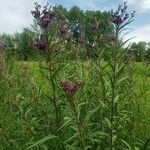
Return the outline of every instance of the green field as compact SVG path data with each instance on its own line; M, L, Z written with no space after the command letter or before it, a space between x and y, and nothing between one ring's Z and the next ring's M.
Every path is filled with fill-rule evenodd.
M97 10L98 2L91 1L88 5L92 3L93 10L82 10L78 7L74 6L69 9L59 5L54 6L48 5L42 6L36 2L32 11L29 9L33 18L33 24L29 27L24 28L21 33L18 27L17 33L0 35L0 150L150 150L150 50L150 43L142 41L132 43L134 38L124 37L132 31L129 25L135 20L135 11L128 8L126 1L114 10L114 8L106 11L101 10ZM25 23L30 18L19 14L22 18L18 22L18 13L14 18L17 22L21 23L26 18ZM147 32L147 28L140 28L139 34ZM24 7L18 7L22 12L25 11ZM7 14L7 2L6 4L4 14ZM114 1L109 5L114 7ZM136 26L138 31L140 26Z
M62 81L66 79L72 80L73 79L80 79L84 82L83 86L77 92L75 96L78 107L77 108L79 120L81 121L83 138L84 144L89 145L90 149L93 149L96 144L100 149L107 141L109 125L109 97L111 92L108 72L112 72L108 67L106 62L102 62L101 66L103 66L103 78L105 78L105 90L107 91L108 97L106 95L106 101L104 101L103 94L104 88L99 77L97 70L97 61L82 61L84 62L79 61L65 62L57 73L57 77L55 81L56 86L57 106L60 122L59 127L57 126L55 118L56 111L51 98L52 94L52 85L48 78L49 74L48 70L46 69L47 65L45 62L38 63L33 61L29 62L18 61L8 65L6 70L1 74L0 85L1 104L0 115L1 116L0 127L1 138L0 143L0 149L23 149L23 150L32 145L31 149L56 149L56 143L60 141L57 134L59 132L64 135L63 139L66 149L77 149L78 137L78 129L71 113L71 108L69 107L69 103L65 97L65 94L61 86ZM143 63L132 63L132 75L121 82L120 93L121 96L118 98L119 122L115 123L120 125L118 130L122 133L121 137L124 139L120 147L128 149L130 148L137 149L148 139L150 128L149 124L150 122L150 88L150 70L149 64ZM128 67L126 67L123 72L128 76ZM122 128L127 128L131 130L122 130ZM126 137L130 134L130 138L126 140ZM118 133L116 139L120 140ZM133 143L134 140L134 145L127 143ZM105 124L106 128L102 128ZM131 81L133 85L131 87ZM126 86L128 82L129 86ZM125 89L129 87L131 89ZM57 128L58 132L55 132Z

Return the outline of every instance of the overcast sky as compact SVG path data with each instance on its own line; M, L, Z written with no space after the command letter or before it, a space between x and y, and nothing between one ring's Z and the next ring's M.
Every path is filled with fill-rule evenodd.
M110 10L111 8L115 8L124 1L122 0L0 0L0 33L9 33L11 34L15 32L20 32L24 26L25 27L30 26L32 23L33 18L30 12L33 10L34 6L34 2L36 1L43 5L47 3L48 2L51 4L61 4L66 7L69 8L75 5L79 6L81 9L100 10ZM139 41L143 40L148 42L149 40L150 42L150 0L128 0L128 5L130 10L136 10L136 12L135 21L129 26L133 29L134 29L132 33L130 33L130 36L135 36L137 37L133 40L135 41Z

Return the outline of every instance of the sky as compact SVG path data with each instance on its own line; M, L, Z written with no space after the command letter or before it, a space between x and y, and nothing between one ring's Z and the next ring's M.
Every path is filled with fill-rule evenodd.
M81 9L86 10L95 10L108 11L112 9L113 8L114 9L118 7L118 5L123 3L123 0L0 0L0 34L5 33L12 34L16 32L21 32L24 27L27 27L31 25L33 20L31 13L31 10L35 9L34 8L34 3L37 2L42 5L45 5L48 1L48 3L53 5L58 4L56 5L61 4L65 7L69 9L71 7L75 5L79 6ZM130 37L136 37L132 40L136 42L141 41L143 41L150 42L150 0L128 0L128 2L129 12L133 10L137 11L136 12L136 15L133 23L128 26L134 30L127 36Z

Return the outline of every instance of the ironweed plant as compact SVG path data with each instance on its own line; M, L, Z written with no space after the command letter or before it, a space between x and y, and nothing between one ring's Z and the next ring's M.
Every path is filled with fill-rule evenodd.
M61 58L62 57L57 55L61 55L61 51L65 48L63 46L65 42L65 37L66 37L69 30L69 29L65 21L61 22L58 21L56 17L55 8L51 6L47 5L42 9L40 5L37 3L35 3L35 11L32 11L32 14L35 19L36 23L39 25L41 33L37 37L35 40L34 46L38 49L45 54L46 59L47 63L46 66L41 66L41 69L47 71L47 74L43 73L49 84L50 94L46 95L49 99L51 101L52 105L51 110L52 108L52 113L54 113L52 120L53 127L50 130L58 139L56 143L59 145L53 147L55 147L65 149L64 141L64 137L63 133L61 129L63 119L62 114L61 102L58 93L58 78L60 70L63 68L63 62L60 62ZM55 59L58 58L60 59Z
M54 7L47 5L43 7L35 2L35 10L31 12L38 29L33 40L33 47L39 52L43 59L36 62L26 62L26 64L13 61L13 65L9 64L12 68L6 65L4 74L0 73L0 117L0 149L7 150L24 150L28 149L35 150L126 150L144 150L149 149L149 144L150 140L149 136L149 127L150 119L146 118L150 112L146 106L147 102L148 89L149 73L146 69L149 68L147 64L142 64L141 69L135 62L131 51L129 51L129 46L126 46L129 40L125 41L122 37L126 30L128 25L133 21L135 15L134 11L129 14L127 11L127 3L125 2L115 10L110 11L110 20L113 30L112 34L102 35L97 35L97 32L101 26L101 21L96 19L88 24L91 31L92 41L88 41L85 36L83 30L80 38L74 43L70 42L72 34L67 20L62 20L61 17L57 17L57 12ZM69 51L75 48L76 60L68 60ZM85 61L85 56L79 57L80 49L89 51L89 57ZM96 59L92 59L93 52L97 55ZM107 52L107 59L104 58ZM146 113L143 109L147 109Z

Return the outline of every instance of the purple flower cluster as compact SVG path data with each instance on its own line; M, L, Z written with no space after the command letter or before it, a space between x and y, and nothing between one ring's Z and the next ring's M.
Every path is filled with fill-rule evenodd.
M69 30L67 25L62 24L60 28L60 33L63 34L67 33Z
M44 52L46 51L46 44L43 42L44 41L39 38L36 38L34 42L34 46L35 48L40 50Z
M31 12L33 16L37 22L38 25L42 28L46 29L52 22L54 18L54 13L50 8L49 9L47 4L44 8L43 6L43 10L41 10L41 5L40 5L37 3L35 3L35 9L36 10L32 11Z
M112 20L113 23L117 25L119 25L123 23L127 20L134 17L135 15L135 11L134 11L129 15L127 12L127 2L123 2L125 3L123 5L119 5L118 9L114 12L115 11L111 10Z
M83 81L81 80L76 80L75 82L67 81L63 81L62 85L65 92L69 93L70 94L74 94L83 83Z

